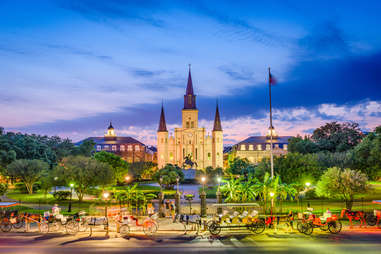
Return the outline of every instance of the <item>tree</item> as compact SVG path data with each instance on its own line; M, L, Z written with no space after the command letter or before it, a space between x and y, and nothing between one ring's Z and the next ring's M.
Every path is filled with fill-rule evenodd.
M90 157L80 156L70 156L63 159L61 164L56 168L55 173L60 179L65 179L67 184L73 183L76 192L78 196L79 201L82 201L85 193L91 188L99 185L103 188L107 185L112 184L115 180L113 172L110 166L106 163L100 162L95 159Z
M331 198L338 198L344 200L346 205L346 208L350 210L352 207L355 194L365 193L369 188L367 176L363 173L357 170L346 169L342 170L336 167L332 167L327 170L321 177L317 185L316 190L316 194L319 196Z
M375 131L370 133L365 137L361 143L356 146L353 150L353 155L354 167L358 168L363 172L367 174L371 179L381 179L381 126L378 126Z
M88 157L92 156L95 151L95 147L96 143L91 139L86 139L78 146L73 148L73 150L71 153L72 155L77 156L83 156Z
M94 157L97 161L107 163L112 169L116 180L119 184L125 181L125 177L128 173L129 169L129 164L125 161L119 156L115 155L115 154L104 151L94 153Z
M41 174L39 181L40 182L41 190L43 191L45 199L46 199L47 195L49 191L54 185L54 178L51 170L44 170Z
M153 175L153 179L159 183L160 185L160 179L162 179L162 184L165 188L166 189L173 189L174 185L176 184L177 178L180 178L180 182L184 179L184 175L182 171L178 166L170 164L167 164L166 166L159 170Z
M324 169L319 165L316 154L306 154L292 153L288 153L287 155L274 158L274 168L275 174L280 176L283 182L289 184L297 182L304 182L308 180L311 181L320 177ZM269 160L263 160L257 165L256 171L264 173L265 172L270 172L270 164ZM255 174L257 177L257 172Z
M148 179L152 178L153 174L154 174L156 169L157 169L157 164L156 164L152 162L135 162L131 164L130 165L130 172L136 180L137 179Z
M338 167L342 169L345 168L353 168L354 162L354 158L352 149L348 151L344 152L337 152L333 153L329 152L320 152L316 154L318 163L322 168L326 169L332 167Z
M311 153L315 153L319 151L319 148L317 144L312 141L307 137L303 138L299 136L295 137L293 137L289 139L288 150L289 152L294 153L299 153L304 154Z
M314 130L312 137L311 137L314 142L316 142L319 147L319 150L323 151L336 152L341 152L346 151L356 146L361 141L364 136L359 127L359 124L351 122L343 123L331 122Z
M228 173L234 175L238 175L243 174L244 171L251 165L249 161L245 158L242 159L238 157L234 158L229 167L227 170Z
M27 189L29 194L33 194L33 186L39 179L42 174L43 171L48 169L49 165L46 163L40 160L30 160L20 159L22 160L17 160L8 165L7 169L7 173L12 177L19 179L21 179L24 183Z
M8 189L8 184L4 183L0 183L0 197L6 194L6 193ZM0 200L1 202L1 197Z

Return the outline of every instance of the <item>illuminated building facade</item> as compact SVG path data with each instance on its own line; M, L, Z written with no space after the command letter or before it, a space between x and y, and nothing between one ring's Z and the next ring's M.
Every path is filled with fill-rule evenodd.
M189 70L186 92L184 96L184 106L182 110L182 128L175 128L174 135L169 135L166 125L164 110L162 105L159 126L157 133L158 167L161 168L168 164L174 164L182 167L186 157L191 158L192 161L197 163L192 168L199 169L204 169L209 166L214 168L223 167L223 134L218 105L216 107L214 122L214 126L212 131L212 135L207 134L205 128L198 126L198 110L196 106L196 95L194 94L191 73Z

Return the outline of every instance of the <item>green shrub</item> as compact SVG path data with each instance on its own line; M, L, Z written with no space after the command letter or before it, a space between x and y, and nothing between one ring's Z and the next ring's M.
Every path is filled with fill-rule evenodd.
M58 191L53 194L53 195L56 200L66 200L70 197L71 193L70 191Z

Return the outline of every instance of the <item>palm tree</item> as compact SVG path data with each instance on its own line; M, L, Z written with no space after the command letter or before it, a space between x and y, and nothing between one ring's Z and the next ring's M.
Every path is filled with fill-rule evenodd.
M224 193L227 197L225 200L225 201L230 202L239 202L240 196L240 179L236 179L232 178L228 180L222 180L223 184L224 182L225 184L221 186L221 192Z

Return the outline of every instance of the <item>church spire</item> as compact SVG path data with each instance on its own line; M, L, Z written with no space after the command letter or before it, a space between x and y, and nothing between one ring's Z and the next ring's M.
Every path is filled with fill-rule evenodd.
M196 100L195 102L196 96L194 95L192 79L191 74L190 63L189 65L189 69L188 80L187 84L186 93L184 96L184 109L196 109Z
M161 112L159 125L158 132L167 132L165 117L164 112L164 108L162 103Z
M214 126L213 131L222 131L222 129L220 117L218 105L218 104L217 102L216 109L214 122Z

